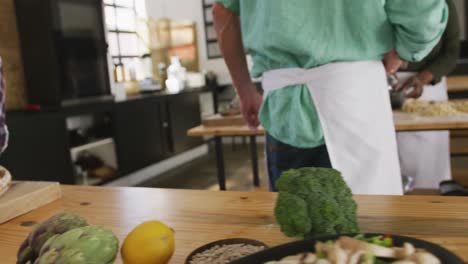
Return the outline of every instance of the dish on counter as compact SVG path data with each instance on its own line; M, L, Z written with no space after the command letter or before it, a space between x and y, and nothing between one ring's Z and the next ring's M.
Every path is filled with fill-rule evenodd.
M219 264L230 263L233 261L266 249L269 247L264 243L256 240L240 238L234 238L232 239L226 239L213 242L200 247L192 252L186 259L185 264Z
M468 101L464 100L454 101L430 101L411 99L407 99L403 104L402 110L408 113L412 113L427 117L442 117L457 116L464 115L468 113Z
M374 264L394 263L403 264L412 264L416 263L433 264L440 263L463 264L464 262L454 254L438 245L413 238L398 236L388 236L380 234L367 234L365 235L339 235L324 237L317 239L299 241L290 243L263 251L233 262L231 264L342 264ZM328 258L334 259L331 262Z

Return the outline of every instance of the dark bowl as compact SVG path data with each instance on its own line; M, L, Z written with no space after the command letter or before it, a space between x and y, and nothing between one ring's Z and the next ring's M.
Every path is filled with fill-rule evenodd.
M272 248L266 250L243 258L233 262L230 264L262 264L269 261L276 261L288 256L300 254L306 252L314 252L314 246L317 241L322 241L335 240L342 236L355 236L356 234L350 235L339 235L329 236L308 240L298 241ZM440 259L442 263L459 264L464 264L464 262L457 256L441 246L428 242L408 237L392 235L395 245L401 247L406 242L413 244L417 248L423 249L433 254ZM380 236L384 234L365 234L366 237Z
M391 101L392 109L401 109L403 105L407 98L406 99L406 95L404 92L392 91L394 90L390 91L390 97Z
M262 246L266 249L270 248L264 243L263 242L251 239L239 238L233 238L231 239L226 239L212 242L208 244L202 246L198 248L188 255L188 256L185 261L185 264L189 264L193 256L197 254L205 251L213 247L218 245L220 246L224 245L243 244L251 245L256 246Z

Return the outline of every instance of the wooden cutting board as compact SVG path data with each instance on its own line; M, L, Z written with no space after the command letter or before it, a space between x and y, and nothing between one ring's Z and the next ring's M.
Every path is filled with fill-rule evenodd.
M214 127L235 126L242 126L246 125L246 123L241 115L223 116L219 114L204 118L202 124L207 127Z
M54 201L62 197L62 192L59 183L53 182L13 182L8 191L0 197L0 224L4 223L16 217L31 211Z

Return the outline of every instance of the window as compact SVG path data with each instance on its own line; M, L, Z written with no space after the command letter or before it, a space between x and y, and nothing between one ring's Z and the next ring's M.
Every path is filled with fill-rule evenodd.
M105 17L108 34L109 51L113 59L114 65L122 65L129 70L133 69L134 72L139 72L138 70L139 58L143 55L149 53L148 42L148 28L146 22L146 17L145 0L104 0L104 7Z
M209 59L213 59L222 57L218 44L217 37L214 27L213 23L213 19L212 15L211 10L213 6L214 2L213 0L203 0L202 2L204 14L204 19L205 33L207 52L207 56Z

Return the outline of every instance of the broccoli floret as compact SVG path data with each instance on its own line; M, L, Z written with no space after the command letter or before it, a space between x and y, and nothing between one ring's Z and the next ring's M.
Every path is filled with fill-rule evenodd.
M359 232L357 221L357 206L353 198L351 191L343 179L340 172L333 169L317 168L303 168L284 172L276 183L279 193L275 209L275 214L277 221L280 225L282 230L287 236L305 238L322 235L327 235L353 233Z

